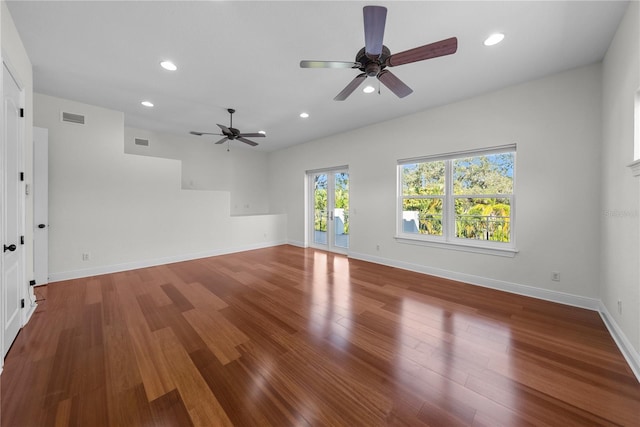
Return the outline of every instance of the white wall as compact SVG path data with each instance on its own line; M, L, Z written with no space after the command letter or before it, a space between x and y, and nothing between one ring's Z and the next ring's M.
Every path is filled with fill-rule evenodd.
M181 190L181 161L125 154L123 150L124 128L123 113L40 94L35 94L35 125L49 129L49 211L50 273L51 281L131 268L276 244L284 241L286 216L282 215L266 215L230 217L229 191ZM62 111L86 115L86 126L66 123L59 119ZM90 254L90 260L82 261L82 253Z
M182 164L182 189L230 191L231 195L230 209L232 215L262 214L269 212L268 199L268 177L267 154L245 146L241 141L232 142L227 152L227 144L215 145L219 137L178 136L125 127L124 149L126 153L180 160ZM134 145L134 138L148 139L150 143L148 147Z
M603 62L603 103L602 194L600 218L602 235L602 261L600 298L607 310L636 351L640 353L640 214L640 180L633 177L627 165L634 161L634 97L640 86L640 3L631 1L629 7ZM622 301L622 314L618 310L618 301Z
M601 65L595 64L453 104L276 152L270 155L271 208L288 214L288 239L297 244L304 242L304 170L349 164L351 191L351 256L415 269L482 284L513 290L519 287L527 293L543 296L545 290L555 292L554 297L564 293L576 296L567 298L570 303L593 305L598 297L600 196ZM396 159L502 145L517 142L516 180L517 246L520 252L513 258L502 257L403 244L395 241L396 195ZM551 282L552 270L561 272L561 282Z

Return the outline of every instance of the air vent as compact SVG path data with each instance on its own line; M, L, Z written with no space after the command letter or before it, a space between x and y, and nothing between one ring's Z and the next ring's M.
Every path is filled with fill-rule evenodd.
M135 138L134 142L135 144L136 145L148 147L149 145L149 139Z
M83 115L66 112L62 112L62 121L72 123L84 125L85 123L85 116Z

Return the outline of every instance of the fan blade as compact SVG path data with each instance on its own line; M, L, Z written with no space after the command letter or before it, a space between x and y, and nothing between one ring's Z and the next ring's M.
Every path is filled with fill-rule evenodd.
M366 73L362 73L355 77L334 99L336 101L342 101L346 99L367 77Z
M237 136L240 137L264 137L267 135L260 133L241 133Z
M456 36L451 38L447 39L398 53L389 56L385 62L385 65L391 67L438 57L452 54L457 51L457 40Z
M255 142L254 142L243 137L237 137L237 139L243 142L252 146L256 146L259 144Z
M308 60L304 60L300 62L300 68L330 68L339 69L343 68L345 69L360 68L362 65L358 62L336 61L322 61Z
M377 6L365 6L363 9L364 24L365 40L365 51L367 55L373 58L378 58L382 52L383 40L386 18L387 10L385 7Z
M217 126L219 126L223 132L224 135L232 135L232 133L229 128L223 125L217 124Z
M229 138L225 137L215 143L216 144L221 144L227 141L228 139Z
M397 77L388 70L384 70L378 74L378 78L385 86L400 98L404 98L414 91L410 88Z
M191 131L190 134L198 136L207 135L223 135L218 133L201 132Z

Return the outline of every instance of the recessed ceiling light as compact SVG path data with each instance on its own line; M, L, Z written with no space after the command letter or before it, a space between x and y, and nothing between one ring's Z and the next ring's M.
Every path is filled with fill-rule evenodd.
M148 101L142 101L141 104L146 107L152 107L155 105L152 102Z
M173 71L177 70L177 66L172 62L167 60L160 62L161 67L169 71Z
M371 93L375 91L375 88L373 86L369 85L365 87L364 86L363 92L366 93Z
M300 117L303 118L308 118L309 116L309 114L305 112L301 112L303 113L300 113Z
M260 134L265 135L266 135L266 132L262 130L257 132Z
M495 33L491 35L484 41L484 46L492 46L497 44L501 42L504 38L504 34L500 33Z

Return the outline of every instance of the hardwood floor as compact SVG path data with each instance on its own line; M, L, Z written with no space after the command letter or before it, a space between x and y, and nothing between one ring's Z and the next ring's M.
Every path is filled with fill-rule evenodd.
M294 426L317 425L348 426L409 426L640 425L640 386L596 313L292 246L278 247L57 283L38 289L39 307L28 325L22 330L7 357L1 379L1 426Z

